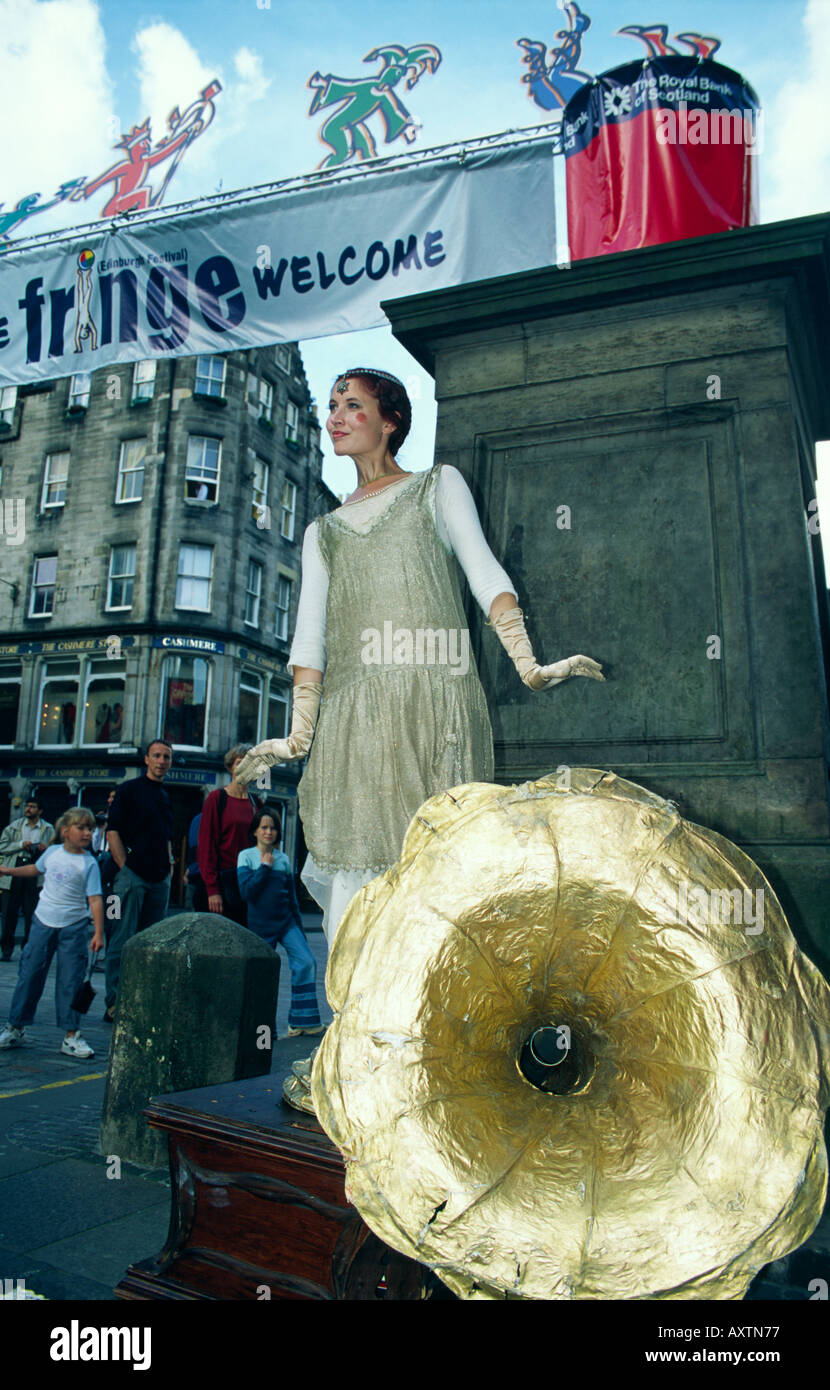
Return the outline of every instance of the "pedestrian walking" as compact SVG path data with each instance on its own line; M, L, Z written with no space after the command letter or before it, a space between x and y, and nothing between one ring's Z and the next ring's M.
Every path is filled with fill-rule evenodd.
M107 812L100 811L95 814L95 822L96 822L91 845L91 851L97 860L106 847Z
M38 863L10 867L7 872L15 878L36 880L42 867L44 880L33 917L30 934L21 956L17 984L12 998L8 1023L0 1035L0 1049L20 1046L25 1040L24 1027L34 1023L36 1009L42 995L53 956L57 953L55 1000L57 1026L66 1029L60 1052L84 1061L95 1053L79 1032L80 1015L70 1004L85 975L88 949L97 953L104 947L103 904L98 866L90 850L95 818L87 808L74 807L61 816L55 828L60 839L45 849ZM94 927L91 942L89 938L90 916Z
M0 863L3 869L32 865L55 840L54 826L43 818L40 805L35 797L30 797L25 804L23 817L13 820L0 835ZM11 876L6 873L0 879L0 898L2 902L2 935L0 939L0 951L5 962L11 960L14 948L17 919L22 906L24 921L24 947L28 938L39 891L43 884L43 875Z
M304 933L290 862L287 855L279 850L280 824L275 813L266 808L257 812L252 821L251 834L255 844L239 853L237 870L240 892L247 904L248 928L273 947L282 946L287 955L291 979L288 1036L323 1033L325 1028L321 1021L316 993L316 964Z
M201 811L192 818L188 831L186 856L187 864L183 878L183 882L185 890L185 906L187 911L193 912L206 909L197 907L197 899L198 891L201 885L201 877L198 865L198 839L202 813Z
M229 786L212 791L206 798L202 809L198 840L198 865L201 882L194 896L197 911L207 911L224 915L244 927L247 922L246 905L240 893L236 870L240 852L249 847L251 825L258 806L254 805L246 789L235 781L235 771L250 750L250 744L239 744L227 751L223 764L232 777Z
M96 814L96 827L93 834L92 851L97 860L101 877L102 894L105 899L105 907L107 897L112 894L118 867L108 847L107 836L109 814L115 795L114 787L109 793L106 808ZM105 970L104 954L99 953L93 969L97 972ZM105 914L105 937L108 944L113 924L110 917Z
M172 747L166 740L156 739L149 744L144 759L147 773L122 784L116 791L108 821L108 846L118 869L113 885L120 915L113 916L106 957L106 1007L103 1021L113 1023L120 975L120 961L123 947L132 936L164 918L168 908L171 878L173 817L170 799L162 784L172 762Z
M96 814L96 827L93 837L92 851L97 857L101 874L102 891L105 896L113 890L114 881L120 867L114 859L108 843L109 818L117 789L112 789L108 795L107 806L105 810ZM109 940L110 926L108 917L105 921L105 932Z
M96 813L96 828L93 835L92 851L98 857L107 850L107 844L106 835L109 815L116 792L114 788L108 794L106 808Z

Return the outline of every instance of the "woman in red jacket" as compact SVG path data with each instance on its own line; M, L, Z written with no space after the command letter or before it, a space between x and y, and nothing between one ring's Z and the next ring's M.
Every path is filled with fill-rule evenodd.
M212 791L205 800L200 821L197 856L201 881L194 895L194 905L197 911L208 911L223 915L243 926L247 925L246 905L240 894L236 871L237 862L240 852L249 846L251 825L257 806L253 804L246 789L234 780L236 769L250 748L249 744L238 744L225 754L224 764L232 779L228 786Z

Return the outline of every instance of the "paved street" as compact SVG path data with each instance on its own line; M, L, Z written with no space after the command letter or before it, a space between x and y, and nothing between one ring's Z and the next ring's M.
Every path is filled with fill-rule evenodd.
M131 1262L158 1253L166 1240L169 1211L168 1170L146 1170L124 1162L119 1180L107 1179L105 1158L98 1153L98 1135L112 1028L104 1023L104 975L96 971L91 979L97 994L81 1029L96 1055L86 1063L59 1053L64 1031L54 1025L54 979L56 966L53 962L34 1026L26 1029L26 1041L21 1048L0 1051L0 1279L25 1279L27 1289L50 1299L93 1300L114 1298L112 1290ZM276 1097L291 1061L308 1054L315 1040L304 1037L278 1042L272 1057ZM303 921L318 967L318 995L325 1022L332 1016L325 1005L324 983L326 948L318 917L306 914ZM5 1023L18 973L19 944L10 963L0 963L0 1025ZM278 1036L287 1028L290 972L283 952L277 1018Z

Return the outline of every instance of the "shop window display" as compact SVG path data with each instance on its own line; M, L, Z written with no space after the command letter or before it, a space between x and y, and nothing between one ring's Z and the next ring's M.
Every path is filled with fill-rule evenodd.
M237 730L238 741L242 743L256 743L260 736L259 730L262 689L260 676L244 670L240 676L239 699L239 710Z
M162 699L162 721L163 737L175 746L201 748L206 747L207 725L207 710L210 684L209 665L204 659L187 656L166 657L163 666Z
M0 663L0 746L10 746L15 743L21 690L21 665L17 662Z
M43 675L36 742L37 746L73 745L75 737L79 675L78 664L73 662L47 662Z
M84 704L85 716L82 741L85 745L96 744L117 744L123 741L123 718L125 683L125 667L124 663L102 662L93 662L88 679Z

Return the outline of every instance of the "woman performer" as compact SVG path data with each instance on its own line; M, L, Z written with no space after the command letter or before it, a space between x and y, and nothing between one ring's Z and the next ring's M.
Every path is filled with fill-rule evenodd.
M536 663L512 583L487 546L469 488L456 468L439 465L424 473L408 473L395 462L411 423L411 406L402 382L384 370L357 368L342 373L333 386L326 425L336 455L354 459L358 485L344 505L311 524L305 532L297 624L289 661L294 677L292 728L288 739L266 740L250 752L234 774L241 785L264 775L273 764L310 756L297 793L309 856L301 876L324 911L324 930L330 946L344 909L358 888L397 862L408 823L424 800L457 784L494 779L492 733L482 688L470 655L457 568L460 563L474 594L526 685L544 691L573 675L603 680L600 664L580 654L546 667Z

